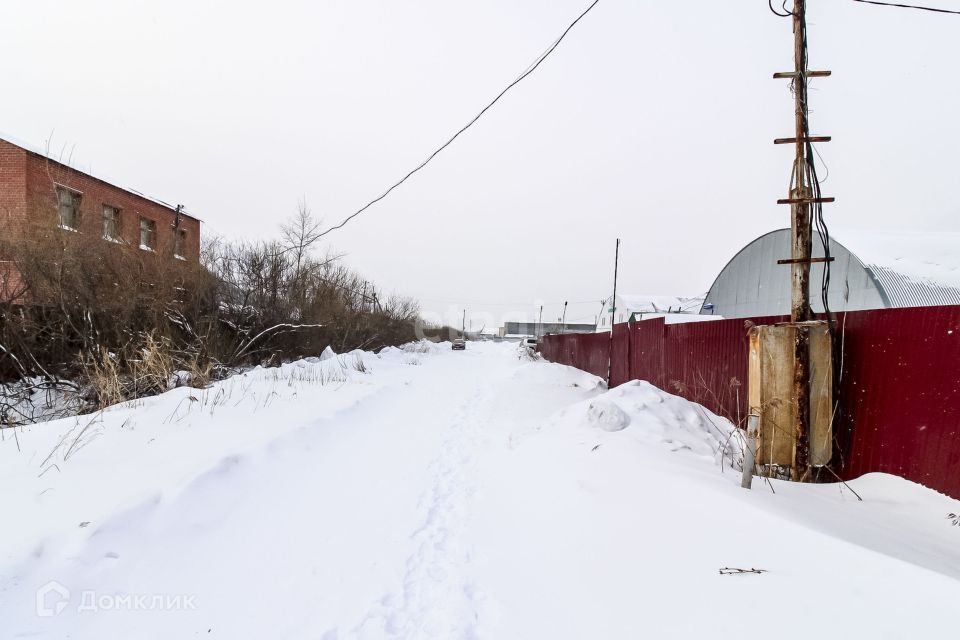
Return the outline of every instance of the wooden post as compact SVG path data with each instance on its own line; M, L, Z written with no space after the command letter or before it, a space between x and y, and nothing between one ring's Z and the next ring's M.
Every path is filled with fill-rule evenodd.
M748 424L745 445L741 484L741 488L751 489L756 457L759 419L759 415L752 414L748 416Z

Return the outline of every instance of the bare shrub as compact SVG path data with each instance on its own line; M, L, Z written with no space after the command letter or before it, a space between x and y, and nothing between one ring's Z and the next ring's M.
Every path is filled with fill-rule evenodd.
M452 341L459 338L467 338L467 335L459 329L448 325L435 325L425 324L420 327L421 338L431 342L437 342Z
M533 361L543 361L543 356L534 350L529 348L519 349L518 359L522 360Z
M124 400L159 393L170 387L172 373L176 383L202 387L254 362L272 364L321 353L327 345L340 352L402 344L414 340L419 307L410 299L386 295L341 263L341 256L317 248L319 224L305 207L281 228L280 239L255 242L229 242L215 238L204 243L198 264L116 243L95 241L57 228L55 202L30 217L33 227L23 234L6 233L0 226L0 266L4 275L0 293L0 383L36 377L55 387L62 380L77 380L85 390L89 411ZM363 373L367 366L360 362L350 365Z

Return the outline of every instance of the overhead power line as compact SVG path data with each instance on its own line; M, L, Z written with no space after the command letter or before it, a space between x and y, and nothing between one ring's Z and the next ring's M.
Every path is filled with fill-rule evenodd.
M884 2L877 0L853 0L856 2L875 5L891 7L913 9L933 12L960 15L960 10L950 10L946 9L922 6L904 4Z
M788 0L783 0L782 5L783 11L781 12L775 9L773 5L773 0L768 0L768 5L771 12L780 17L790 17L793 15L790 10L786 9L786 1Z
M384 199L394 190L423 168L463 133L474 124L509 91L536 70L547 57L558 47L560 43L579 22L598 4L600 0L595 0L567 27L556 41L519 76L505 88L471 120L459 130L442 145L434 151L422 162L384 192L350 215L338 224L320 233L317 237L322 237L343 227L353 219L378 202Z

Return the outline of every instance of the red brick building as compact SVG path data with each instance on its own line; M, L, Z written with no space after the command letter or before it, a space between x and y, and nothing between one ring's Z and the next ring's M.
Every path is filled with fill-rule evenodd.
M58 234L74 234L66 237L92 251L123 248L139 254L144 260L199 261L200 241L200 220L174 207L130 190L126 190L49 158L45 155L0 138L0 239L9 246L25 241ZM3 264L4 256L0 255L0 287L9 290L17 275L8 262Z

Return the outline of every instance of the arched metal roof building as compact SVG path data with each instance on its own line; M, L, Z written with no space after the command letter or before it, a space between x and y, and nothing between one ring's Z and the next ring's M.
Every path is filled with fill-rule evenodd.
M833 258L828 301L832 311L939 305L960 305L960 233L857 232L830 238L830 253ZM790 257L790 229L779 229L759 237L736 254L719 274L708 292L701 313L719 315L729 318L790 314L790 266L777 264L778 260ZM816 262L811 269L811 303L814 311L822 312L821 290L824 265ZM813 256L824 257L823 244L814 233Z

